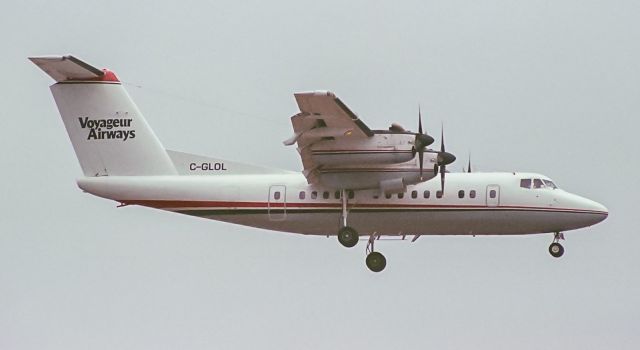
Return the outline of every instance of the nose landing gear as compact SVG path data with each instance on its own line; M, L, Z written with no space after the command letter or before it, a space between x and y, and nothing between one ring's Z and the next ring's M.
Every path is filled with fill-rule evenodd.
M564 253L564 248L559 242L560 240L564 240L564 235L560 232L556 232L554 235L554 239L552 244L549 247L549 252L553 257L557 258L561 257Z

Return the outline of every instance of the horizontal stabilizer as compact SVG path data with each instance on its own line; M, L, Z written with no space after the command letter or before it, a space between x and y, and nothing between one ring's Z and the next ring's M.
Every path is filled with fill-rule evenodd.
M55 56L33 57L29 57L30 60L55 80L58 82L70 81L97 80L103 80L106 73L102 70L92 66L70 55L65 56Z

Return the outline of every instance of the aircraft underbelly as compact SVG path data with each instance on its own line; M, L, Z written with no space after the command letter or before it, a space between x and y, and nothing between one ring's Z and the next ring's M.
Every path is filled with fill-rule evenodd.
M574 229L584 226L584 216L590 214L565 212L512 210L496 208L495 209L435 211L350 211L348 224L363 235L375 232L381 235L413 235L417 234L432 235L490 235L529 234L551 232ZM340 225L340 215L339 211L314 212L298 212L289 209L284 216L279 216L277 221L267 213L212 213L205 210L182 213L226 222L278 231L314 235L336 235Z

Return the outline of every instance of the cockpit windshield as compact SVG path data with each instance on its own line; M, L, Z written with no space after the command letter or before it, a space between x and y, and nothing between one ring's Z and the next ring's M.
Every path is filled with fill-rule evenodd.
M537 179L533 179L533 188L537 189L539 188L543 188L544 186L543 180L535 178Z
M552 181L547 179L533 178L526 178L524 179L520 179L520 186L521 188L532 189L541 189L546 188L553 189L557 189L557 186Z

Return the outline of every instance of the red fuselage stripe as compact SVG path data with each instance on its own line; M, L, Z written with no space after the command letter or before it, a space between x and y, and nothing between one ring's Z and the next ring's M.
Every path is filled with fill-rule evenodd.
M302 208L337 209L341 208L341 203L303 203L287 202L286 205L282 202L248 202L226 201L187 201L165 200L121 200L120 202L127 205L140 205L162 209L201 208L218 208L223 209L227 208L231 209L240 208L284 208L291 209ZM420 204L396 204L382 203L380 204L370 203L355 204L352 209L362 208L395 209L481 209L511 209L560 211L582 213L605 214L604 212L589 210L569 208L545 207L523 206L500 206L494 207L483 205L442 205Z

